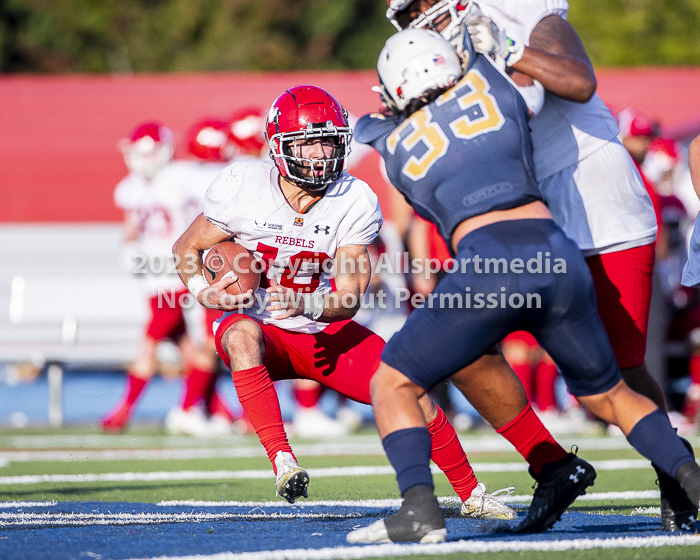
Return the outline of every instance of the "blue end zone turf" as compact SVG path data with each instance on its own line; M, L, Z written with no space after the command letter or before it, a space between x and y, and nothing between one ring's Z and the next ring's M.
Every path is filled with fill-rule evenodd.
M66 560L84 557L116 559L205 555L262 551L348 547L344 536L355 527L368 524L391 513L393 509L369 508L350 506L306 506L302 504L281 507L177 506L161 506L153 504L87 502L66 502L50 506L16 508L6 507L0 508L0 558ZM615 539L625 537L657 537L671 534L662 532L660 520L655 517L594 514L574 512L565 514L552 530L536 535L515 535L499 532L497 528L518 523L470 520L452 516L455 510L446 507L449 542L521 542L566 541L582 539Z

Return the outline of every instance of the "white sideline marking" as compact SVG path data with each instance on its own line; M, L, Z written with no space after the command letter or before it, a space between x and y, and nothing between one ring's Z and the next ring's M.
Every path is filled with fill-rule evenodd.
M0 508L18 508L41 507L45 507L56 506L58 502L54 501L42 502L20 502L14 501L12 502L0 502Z
M229 552L211 555L182 556L174 557L162 556L148 560L339 560L384 557L398 557L420 555L442 555L458 553L471 553L476 554L492 552L553 551L607 549L652 548L671 546L689 546L700 545L700 536L691 535L665 536L651 537L629 537L605 539L578 539L555 541L463 541L434 544L395 544L356 546L316 549L294 549L237 553Z
M0 468L4 467L8 465L9 465L9 460L3 457L0 457Z
M221 501L217 502L207 501L185 500L161 501L155 505L166 507L174 506L195 507L284 507L297 508L321 506L336 507L359 507L384 509L389 508L397 508L401 506L402 499L369 499L367 500L323 501L305 500L292 504L282 501L267 501L263 502L241 501ZM660 494L658 490L590 493L578 497L576 501L597 501L616 500L659 499ZM526 503L532 501L532 495L512 495L501 499L504 503ZM462 503L457 497L438 497L439 502L445 506L458 506Z
M210 441L196 448L192 444L196 439L184 436L159 437L123 435L57 435L53 436L22 436L0 437L0 447L5 448L48 450L78 448L75 452L59 451L3 451L0 455L13 461L36 460L84 460L79 457L102 459L102 454L123 459L118 453L134 454L134 458L151 459L160 455L163 459L178 458L178 453L183 453L183 458L197 457L196 453L206 453L208 457L264 456L264 450L247 436L233 436ZM359 435L317 444L295 444L295 452L302 455L365 454L385 455L377 435ZM557 439L565 449L575 445L584 453L590 450L608 450L631 449L626 439L621 437L590 437L580 438L570 435L563 435ZM459 438L467 453L499 451L514 451L512 445L501 437L492 434L482 436L460 435ZM695 448L700 448L700 436L686 437ZM124 447L126 449L113 451L104 448ZM47 459L41 458L45 452ZM134 448L157 448L153 449L138 449ZM94 448L93 452L85 449Z
M0 512L0 527L25 526L94 526L105 525L116 526L137 524L142 525L173 523L195 523L241 519L259 520L336 519L361 518L362 514L356 513L343 514L335 513L281 513L277 512L269 513L174 513L170 514L164 513L141 513L137 514L119 513L112 514L76 513L62 513L58 514L46 513L37 514L33 513L10 513Z
M15 485L49 483L85 483L108 482L141 482L195 480L250 479L265 479L274 477L272 470L216 471L194 471L156 472L140 473L136 472L72 475L24 475L0 477L0 485ZM309 475L316 478L327 477L385 475L394 475L393 467L388 466L363 466L308 469ZM612 460L591 462L598 471L633 469L649 469L649 462L644 460ZM528 465L524 462L517 463L471 463L477 473L493 472L525 472ZM435 473L440 473L439 469L434 464L430 469Z
M260 445L247 447L215 448L152 449L118 449L96 450L56 451L6 451L0 452L0 467L3 461L12 462L47 462L106 461L141 460L175 460L266 457L266 452ZM295 445L295 453L301 456L338 456L351 455L384 456L384 451L379 441L371 444L349 443L329 444Z

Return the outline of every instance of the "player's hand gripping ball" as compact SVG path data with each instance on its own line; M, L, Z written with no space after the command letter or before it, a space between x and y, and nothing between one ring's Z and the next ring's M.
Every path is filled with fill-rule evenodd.
M204 261L204 268L203 273L209 285L226 277L232 277L237 279L226 288L227 293L234 295L244 294L251 289L255 292L259 286L261 279L261 266L251 251L232 241L224 241L213 246L209 251Z

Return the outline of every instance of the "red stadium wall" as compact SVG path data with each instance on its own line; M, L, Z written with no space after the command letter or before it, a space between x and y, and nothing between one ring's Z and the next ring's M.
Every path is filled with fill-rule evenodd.
M333 92L352 114L360 115L378 108L378 96L370 90L377 80L374 72L246 74L222 74L73 77L0 77L0 222L112 222L121 220L120 212L112 204L112 190L126 172L116 144L141 120L158 119L173 128L181 139L189 126L204 115L226 117L239 107L246 105L267 107L278 94L291 85L313 83ZM599 93L607 103L619 109L633 105L660 121L669 130L679 130L700 118L700 70L692 69L599 70ZM374 153L353 170L377 191L389 217L388 188L378 170L378 157Z

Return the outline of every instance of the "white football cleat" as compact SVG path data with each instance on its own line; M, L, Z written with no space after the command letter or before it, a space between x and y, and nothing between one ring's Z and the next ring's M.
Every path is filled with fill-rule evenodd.
M388 543L395 542L390 539L384 520L382 519L366 527L362 527L354 530L347 535L346 539L348 543L360 543L364 544L373 543ZM431 529L418 540L413 542L428 543L437 543L446 541L447 532L446 528Z
M225 416L220 414L215 414L210 417L207 422L208 426L209 435L218 437L223 436L231 435L234 431L232 422Z
M300 407L295 414L293 420L294 432L298 437L305 438L332 437L347 435L349 431L347 427L342 423L325 415L321 410L315 407L305 408Z
M277 473L276 478L276 488L277 494L293 504L298 497L308 497L308 492L309 476L306 470L298 466L297 462L289 452L278 451L275 457L275 465Z
M195 407L185 410L179 407L175 407L169 411L166 417L164 428L166 433L173 435L190 435L204 437L211 435L209 429L209 424L203 412L199 408Z
M383 519L381 519L368 526L359 528L352 531L345 537L348 543L388 543L392 542L389 538L387 530Z
M505 497L510 496L514 492L514 487L511 487L499 490L491 494L486 493L484 484L478 483L477 487L472 491L471 495L462 505L460 512L460 516L481 519L499 519L508 520L517 518L517 513L512 509L506 505L496 496L505 493Z

